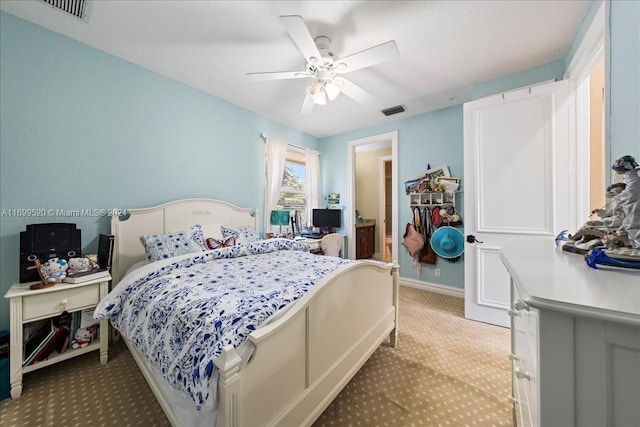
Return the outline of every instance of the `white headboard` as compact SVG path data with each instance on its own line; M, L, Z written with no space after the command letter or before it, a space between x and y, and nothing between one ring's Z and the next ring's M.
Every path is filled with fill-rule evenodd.
M111 232L114 236L114 250L111 274L113 278L113 285L117 284L131 266L138 262L145 260L145 251L139 239L140 235L157 234L162 234L173 231L183 230L196 224L205 225L221 224L236 228L246 226L251 226L257 231L257 210L249 208L241 208L227 202L211 199L199 199L195 198L178 200L147 208L131 209L127 211L128 216L123 219L116 215L111 218Z

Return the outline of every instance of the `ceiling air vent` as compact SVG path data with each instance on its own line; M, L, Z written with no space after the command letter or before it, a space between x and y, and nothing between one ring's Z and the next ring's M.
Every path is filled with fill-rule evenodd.
M387 109L382 110L382 113L386 116L388 116L400 113L405 111L405 109L402 105L398 105Z
M82 19L86 16L85 11L88 0L41 0L51 6L62 11L72 15L78 18Z

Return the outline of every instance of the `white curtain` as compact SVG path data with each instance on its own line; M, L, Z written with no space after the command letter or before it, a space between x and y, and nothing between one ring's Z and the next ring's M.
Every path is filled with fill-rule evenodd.
M268 233L272 232L272 227L270 223L271 211L276 207L279 197L284 170L287 146L286 142L271 136L267 136L265 145L266 159L266 184L265 207L265 232Z
M307 181L306 193L308 226L310 225L312 220L312 209L321 207L321 184L319 158L319 152L311 149L305 149L306 157Z

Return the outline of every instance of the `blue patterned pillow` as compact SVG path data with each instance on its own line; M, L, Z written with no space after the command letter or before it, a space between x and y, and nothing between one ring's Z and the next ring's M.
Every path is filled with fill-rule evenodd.
M146 235L140 236L140 240L145 249L145 254L148 261L151 262L176 256L205 250L206 248L204 241L204 237L200 225L195 225L188 229L160 235Z
M263 240L257 232L251 226L243 227L238 229L227 227L223 225L221 228L224 238L227 238L232 236L235 237L236 243L237 245L252 243L258 241Z

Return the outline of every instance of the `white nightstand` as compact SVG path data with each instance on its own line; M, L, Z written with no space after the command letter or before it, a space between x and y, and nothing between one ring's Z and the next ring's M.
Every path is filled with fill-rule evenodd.
M21 396L23 374L96 350L100 349L100 363L104 365L108 360L108 321L103 319L100 323L100 331L99 340L95 340L86 347L74 349L70 348L61 354L53 353L46 359L27 366L22 366L24 358L23 351L23 325L32 322L57 316L66 310L70 313L94 307L107 295L110 277L104 277L78 284L59 283L52 287L39 290L29 290L30 283L17 283L11 286L5 295L10 301L10 372L11 398L17 398Z

